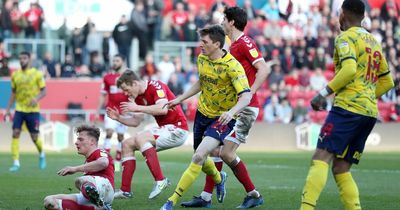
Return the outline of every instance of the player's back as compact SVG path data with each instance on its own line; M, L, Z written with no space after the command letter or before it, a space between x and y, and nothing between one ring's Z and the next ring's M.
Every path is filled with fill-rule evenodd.
M103 77L102 92L107 94L108 96L107 107L113 107L111 108L117 107L120 111L120 103L128 101L128 96L123 93L121 89L118 88L116 82L120 75L119 73L113 72L112 73L108 73Z
M357 65L356 75L352 81L336 93L334 105L345 109L349 111L368 116L377 117L378 114L376 96L375 95L376 83L378 76L388 71L388 68L386 60L383 55L381 46L371 34L363 28L359 27L352 27L341 34L336 38L335 43L334 63L336 75L341 68L342 62L348 59L353 59L356 61Z

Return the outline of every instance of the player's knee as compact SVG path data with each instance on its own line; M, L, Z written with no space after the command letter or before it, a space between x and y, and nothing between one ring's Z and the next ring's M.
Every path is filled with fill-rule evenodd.
M333 174L335 175L345 173L349 171L349 168L345 165L337 164L333 164L332 166L332 170L331 168Z
M20 136L21 130L17 129L14 129L12 133L12 137L15 138L19 138Z
M231 152L231 151L222 150L220 154L220 156L224 162L228 164L235 160L236 156L236 154Z
M58 209L57 202L55 198L53 197L55 196L46 196L44 199L44 208L47 210L49 210Z
M122 134L118 134L117 137L118 141L121 142L124 140L124 135Z
M211 151L210 156L213 157L220 157L220 150L221 152L220 147L217 148L215 148L215 149Z
M204 163L205 159L206 156L204 154L197 152L192 156L192 162L198 164L202 164Z
M134 136L132 137L131 137L122 141L122 145L123 149L132 149L136 143L136 137Z

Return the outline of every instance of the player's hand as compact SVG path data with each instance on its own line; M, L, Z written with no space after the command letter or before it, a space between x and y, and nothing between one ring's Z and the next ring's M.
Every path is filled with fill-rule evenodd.
M178 98L180 97L176 98L173 100L167 102L163 107L163 110L166 106L167 108L168 109L173 109L173 108L181 103L181 100Z
M219 117L218 121L222 124L220 125L225 125L229 123L233 118L233 114L228 111L229 112L225 112Z
M325 97L324 97L318 93L311 101L311 106L313 110L318 111L325 110L327 105L327 101Z
M120 107L123 114L125 114L131 112L140 112L139 107L136 103L134 99L129 98L129 102L122 102Z
M68 166L65 167L57 172L58 175L60 176L64 176L74 174L76 171L77 173L76 167Z
M120 116L118 109L114 107L115 108L107 107L106 112L107 116L112 119L114 120L118 120Z
M28 106L33 107L37 105L38 101L34 98L33 98L28 105Z
M4 117L4 121L6 122L10 121L11 117L11 114L9 110L8 109L5 113Z

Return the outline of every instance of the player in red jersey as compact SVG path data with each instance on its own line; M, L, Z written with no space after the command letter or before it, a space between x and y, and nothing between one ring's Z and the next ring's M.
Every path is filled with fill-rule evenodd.
M100 134L100 130L93 126L83 125L76 128L77 139L75 143L78 153L86 157L86 160L84 164L76 166L66 166L56 173L61 176L71 175L81 171L85 175L75 178L75 185L80 192L79 194L60 194L47 196L44 200L44 205L45 209L52 210L66 209L73 210L88 210L111 209L111 204L113 200L114 188L114 167L112 157L105 151L98 148L98 142Z
M261 53L252 39L243 33L243 31L247 23L247 15L245 11L238 7L226 8L224 12L225 16L222 24L225 32L232 42L229 51L240 63L244 68L253 96L249 104L240 114L237 120L233 131L225 138L224 145L220 151L218 150L213 153L213 160L218 170L221 171L223 163L222 160L230 167L237 178L242 184L246 190L247 194L242 204L237 208L250 208L263 204L263 199L251 180L244 162L240 159L236 153L237 149L241 143L245 143L250 129L256 120L259 112L259 104L256 92L265 80L269 73L269 67L264 60ZM212 194L215 185L212 177L207 176L205 185L203 191L199 197L195 197L190 201L180 204L185 207L210 207ZM217 191L217 200L222 203L226 194Z
M156 198L170 183L168 179L163 174L158 160L157 151L160 151L180 146L186 141L188 134L188 125L180 105L173 110L168 110L164 105L170 100L176 99L174 95L167 85L159 81L148 80L142 80L132 71L126 70L117 81L117 86L122 89L124 93L130 97L130 102L123 102L121 106L123 114L130 113L131 117L121 116L117 108L107 108L107 116L128 126L137 127L143 119L144 114L153 115L159 127L137 133L130 138L126 139L122 142L122 164L123 168L122 175L122 181L120 190L115 193L115 198L131 198L131 182L136 166L135 150L139 150L145 158L148 166L156 182L148 199Z
M120 103L128 101L128 96L126 95L117 87L116 82L118 78L123 70L124 66L124 56L118 54L113 57L112 72L106 74L103 78L102 91L101 89L102 94L99 105L98 110L98 115L103 107L107 99L106 107L117 108L119 109ZM105 115L104 120L104 124L106 131L106 136L104 142L103 147L106 151L110 153L111 147L111 138L115 130L117 134L118 143L115 160L116 160L115 165L116 171L119 171L120 167L121 155L122 146L121 143L124 138L124 134L126 131L126 126L117 121L113 120ZM99 119L99 115L96 116L97 120Z

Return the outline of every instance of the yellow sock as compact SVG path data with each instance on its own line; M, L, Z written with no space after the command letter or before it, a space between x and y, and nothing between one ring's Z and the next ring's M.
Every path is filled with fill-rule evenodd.
M359 193L358 188L350 172L349 172L344 173L335 175L335 180L337 185L339 189L340 197L345 209L348 210L361 210L361 207L359 197Z
M175 205L180 198L187 190L193 183L197 178L201 171L202 166L194 163L191 163L187 169L186 169L177 185L177 186L172 196L167 199L171 201L172 201L174 205Z
M202 171L208 175L213 177L213 179L215 183L219 183L221 182L221 178L220 174L211 158L207 158L202 167Z
M20 143L19 138L12 138L11 147L11 152L13 161L14 160L19 160L19 147Z
M300 210L311 210L315 208L318 199L326 183L328 174L328 170L329 166L326 162L318 160L313 160L309 170L305 185L303 189L302 197L302 201L301 205Z
M43 150L43 142L41 138L39 136L35 142L34 142L39 153L41 153Z

